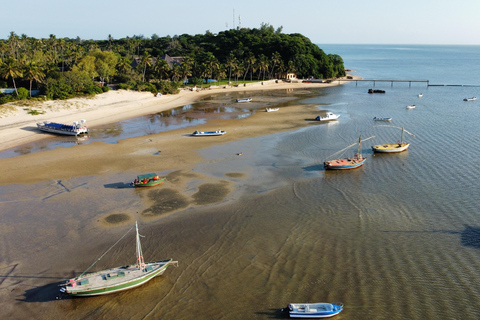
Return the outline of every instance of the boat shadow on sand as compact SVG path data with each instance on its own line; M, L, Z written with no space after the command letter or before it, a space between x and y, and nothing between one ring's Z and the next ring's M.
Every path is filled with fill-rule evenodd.
M119 183L114 183L106 184L105 183L104 188L116 189L129 188L134 188L134 185L131 183L117 182Z
M25 290L23 296L25 297L22 299L17 299L17 301L26 302L49 302L66 298L71 298L67 295L63 294L59 291L60 286L66 282L64 281L60 281Z
M269 318L272 319L282 319L289 318L287 313L283 312L282 313L282 308L278 308L280 309L270 309L267 311L259 312L255 312L256 315Z
M438 230L416 231L383 231L386 232L390 232L395 233L393 232L404 233L439 233L453 235L459 235L462 246L473 248L480 250L480 227L476 227L467 225L464 225L464 230L460 231L448 230Z

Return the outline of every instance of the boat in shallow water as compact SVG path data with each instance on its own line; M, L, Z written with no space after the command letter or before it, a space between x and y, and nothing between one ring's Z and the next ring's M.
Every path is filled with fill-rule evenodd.
M467 101L473 101L477 100L477 97L472 97L470 98L465 98L462 100Z
M291 303L285 308L281 310L288 314L290 318L325 318L332 317L340 313L343 309L343 304L338 302L334 303Z
M390 117L374 117L373 120L376 121L384 121L388 122L392 121L392 118Z
M343 170L354 169L359 167L363 165L367 158L363 157L361 151L361 137L359 137L358 148L358 152L351 158L343 158L327 161L324 162L324 168L328 170Z
M178 262L171 259L159 261L149 262L145 263L140 242L140 235L138 231L138 223L135 224L136 234L136 255L137 263L132 265L117 267L87 274L88 269L78 277L69 280L62 285L61 292L75 296L92 296L108 294L130 289L137 287L147 282L157 276L162 275L170 264L178 266ZM113 246L102 255L89 269L95 265ZM123 238L125 234L116 244Z
M375 152L380 153L397 153L402 152L407 150L410 144L403 141L404 133L404 129L402 126L401 131L402 129L401 140L396 143L390 144L384 144L376 145L372 146L372 150ZM413 134L410 135L414 136Z
M252 98L242 98L234 100L238 103L240 103L251 102L252 100Z
M82 119L80 122L76 121L73 122L73 125L70 125L59 123L47 121L39 122L37 124L37 128L42 131L52 133L64 135L71 135L76 136L82 134L88 134L88 129L86 125L86 120Z
M318 116L315 119L315 120L320 121L324 121L337 120L340 116L341 115L337 115L331 112L327 112L325 116L324 117Z

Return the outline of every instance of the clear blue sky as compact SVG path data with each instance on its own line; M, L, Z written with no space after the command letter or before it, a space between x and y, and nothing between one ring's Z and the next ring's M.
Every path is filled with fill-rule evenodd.
M58 38L64 37L100 40L107 39L109 34L117 39L135 35L142 35L148 39L154 34L161 36L187 34L203 34L208 30L214 33L235 27L259 28L262 23L270 24L276 29L282 25L284 33L301 33L317 44L475 44L480 45L480 0L363 0L231 0L205 1L182 0L168 1L84 0L80 1L52 0L33 1L29 0L0 0L2 15L0 22L0 39L7 39L11 31L20 36L24 34L37 38L48 38L51 33Z

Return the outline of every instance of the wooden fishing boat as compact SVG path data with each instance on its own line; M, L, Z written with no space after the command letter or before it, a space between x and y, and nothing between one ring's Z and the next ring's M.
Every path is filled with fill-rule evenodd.
M268 112L274 112L279 110L279 108L266 108L265 111Z
M196 131L191 135L196 136L218 136L223 135L227 132L222 130L218 130L216 131Z
M315 120L320 121L324 121L337 120L340 116L341 115L337 115L331 112L327 112L325 116L324 117L318 116L315 119Z
M155 173L149 173L151 174L138 175L137 178L131 183L136 187L152 187L163 184L166 180L166 178L159 178L159 176Z
M385 121L389 122L393 120L392 119L391 117L374 117L373 120L376 121Z
M359 137L358 147L358 151L354 156L353 158L343 158L327 161L324 162L324 168L328 170L345 170L358 168L363 165L367 158L363 157L361 153L361 137ZM351 146L347 147L348 148Z
M243 103L252 101L252 98L242 98L234 100L238 103Z
M37 128L42 131L56 134L76 136L82 134L88 134L88 129L86 125L86 120L82 119L80 122L76 121L73 122L73 125L70 125L59 123L47 121L39 122L37 124Z
M372 150L375 152L380 153L397 153L401 152L406 151L410 144L403 141L404 133L404 129L402 126L401 140L396 143L392 144L386 144L376 145L372 146ZM410 135L414 136L413 134Z
M178 262L171 259L159 261L149 262L145 263L140 242L140 236L138 230L138 224L135 222L136 236L136 255L137 263L132 265L123 266L100 271L86 274L86 272L96 264L113 246L109 249L88 269L79 276L69 280L62 285L61 292L75 296L91 296L102 295L130 289L137 287L147 282L157 276L162 275L170 264L178 266ZM127 233L134 228L132 227ZM121 239L127 235L125 234Z
M282 309L283 312L288 314L290 318L325 318L332 317L339 314L343 309L343 304L338 302L334 303L290 303L286 308Z

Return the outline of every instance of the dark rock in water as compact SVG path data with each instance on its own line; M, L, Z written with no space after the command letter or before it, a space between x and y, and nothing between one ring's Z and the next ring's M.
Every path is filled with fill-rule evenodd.
M369 88L368 93L385 93L385 90L371 89L370 90Z

